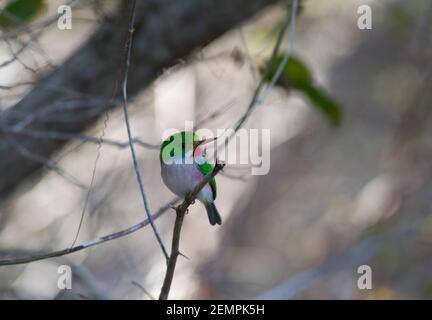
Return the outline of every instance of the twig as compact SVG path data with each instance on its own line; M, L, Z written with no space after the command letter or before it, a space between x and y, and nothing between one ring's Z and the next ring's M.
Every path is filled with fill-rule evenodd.
M30 72L35 73L38 71L33 68L29 66L23 61L22 60L14 50L14 49L10 41L6 39L4 39L4 40L7 45L10 52L12 56L12 61L16 60L19 63L27 70L32 71ZM24 51L26 47L30 44L30 41L28 42L21 47L22 51Z
M386 245L396 246L402 242L406 242L408 238L413 236L425 217L424 212L413 218L404 219L401 224L396 227L391 229L384 234L380 234L376 232L370 235L339 255L331 256L318 265L307 270L296 273L278 285L260 294L257 298L258 300L267 299L275 300L288 299L292 299L298 294L311 287L321 280L323 276L328 276L342 270L349 268L355 268L365 263L377 254Z
M260 96L257 102L259 104L266 100L267 96L269 95L273 88L276 84L283 72L286 64L290 56L292 55L294 47L294 37L296 25L296 21L298 8L298 0L292 0L291 9L290 24L287 35L287 42L288 42L286 50L285 50L283 58L278 67L269 84L266 89Z
M123 83L122 89L123 97L123 108L129 143L134 167L145 210L150 224L153 230L159 244L168 264L169 257L158 231L152 219L152 217L144 189L144 185L142 179L136 155L131 127L129 120L127 105L127 85L130 62L132 42L134 29L134 24L136 4L136 0L133 0L132 3L131 13L129 18L128 35L126 42L125 49L125 65Z
M56 15L50 18L43 24L41 29L36 31L34 35L32 32L32 28L28 26L16 16L4 10L0 10L0 14L6 16L18 24L19 30L15 32L12 36L7 35L7 34L1 37L6 43L9 38L18 38L19 33L23 31L29 34L30 40L26 42L15 52L13 50L11 51L12 57L9 59L0 63L0 68L3 68L16 61L20 62L19 57L31 44L33 42L37 42L39 37L47 30L47 28L55 24L61 16L62 17L65 13L65 12ZM73 6L77 0L72 0L66 4L70 6ZM27 66L23 64L26 69L32 69L27 67Z
M29 41L19 48L20 49L15 52L14 53L13 49L9 43L7 42L11 52L12 57L7 60L0 63L0 68L1 68L5 67L14 62L17 61L18 58L21 53L30 45L30 41Z
M0 132L6 132L10 134L17 135L30 136L34 138L56 140L79 140L84 142L88 142L97 144L101 143L110 146L116 147L121 149L129 147L129 141L119 141L107 138L101 137L96 137L83 134L71 133L67 132L49 131L31 129L19 128L4 126L0 125ZM137 137L132 139L135 144L148 149L155 150L159 150L159 145L150 143L143 141Z
M4 10L0 10L0 15L6 15L9 19L13 20L18 25L14 27L14 31L7 32L3 32L0 37L1 40L8 39L14 39L18 37L22 33L26 33L34 40L32 33L35 29L38 35L40 35L41 31L45 30L50 27L56 24L59 18L66 14L65 12L58 14L53 15L47 18L46 20L29 24L23 21L11 13ZM78 0L71 0L64 4L76 9L78 3L80 4Z
M81 189L87 189L87 186L80 181L75 177L59 166L53 161L29 149L25 146L18 142L12 135L6 134L5 136L9 144L11 144L14 148L21 156L36 162L40 163L49 170L51 170L69 182L73 185Z
M135 232L150 224L150 219L146 219L130 227L120 231L110 234L101 237L93 240L88 241L84 243L74 247L42 254L10 259L0 260L0 266L5 265L13 265L24 264L46 259L56 257L62 256L86 249L103 243L123 237ZM152 215L152 220L156 220L181 199L175 198L159 209L156 213Z
M251 100L243 116L239 119L234 127L234 131L237 132L248 118L255 107L263 103L279 78L285 66L289 56L292 54L293 46L293 37L295 29L296 19L298 8L298 0L293 0L290 14L288 14L278 35L278 37L270 59L266 66L262 76L255 90ZM284 57L279 66L269 85L263 93L265 83L268 79L275 62L284 36L288 28L289 25L288 40L288 46L285 52Z
M187 195L182 203L176 207L176 218L174 226L172 242L171 253L168 264L162 288L160 293L159 300L164 300L168 299L169 294L173 278L177 260L177 258L180 254L179 248L180 236L184 217L189 207L195 200L198 194L209 182L213 178L222 170L225 165L220 163L216 163L214 169L202 179L202 181Z
M144 293L152 300L156 300L155 299L151 293L147 290L140 284L134 280L130 283L138 288Z
M102 142L102 140L105 135L105 134L107 127L107 123L109 119L109 115L107 111L105 114L105 118L103 123L103 127L101 135L98 139L97 144L97 151L96 149L97 154L94 160L94 161L91 178L89 187L87 190L85 201L83 206L79 223L76 234L73 241L71 245L71 248L75 246L76 242L77 241L81 230L85 215L86 211L90 198L91 195L93 191L93 185L95 180L97 168L97 164L101 154Z

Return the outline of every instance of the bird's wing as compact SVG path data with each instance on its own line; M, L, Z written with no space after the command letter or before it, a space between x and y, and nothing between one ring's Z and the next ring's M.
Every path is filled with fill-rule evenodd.
M201 164L198 164L198 167L200 171L204 176L210 173L213 169L213 166L208 162L206 161ZM216 181L214 177L209 181L209 183L213 193L213 199L216 199Z

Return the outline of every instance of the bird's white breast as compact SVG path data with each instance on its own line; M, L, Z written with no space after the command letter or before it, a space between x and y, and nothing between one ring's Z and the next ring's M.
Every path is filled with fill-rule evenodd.
M191 192L204 176L199 170L196 163L190 164L181 163L165 164L163 161L161 164L163 181L172 192L181 197L185 197L189 192ZM208 203L209 202L213 202L213 194L211 188L208 183L201 191L198 195L198 199L202 202Z

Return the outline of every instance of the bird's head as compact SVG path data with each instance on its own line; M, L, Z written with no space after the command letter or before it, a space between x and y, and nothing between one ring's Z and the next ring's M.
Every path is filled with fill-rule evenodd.
M194 132L188 131L183 131L174 134L170 136L162 142L160 150L160 160L166 163L170 163L180 161L185 158L200 155L204 152L204 149L200 147L205 144L215 140L216 139L200 139L198 135Z

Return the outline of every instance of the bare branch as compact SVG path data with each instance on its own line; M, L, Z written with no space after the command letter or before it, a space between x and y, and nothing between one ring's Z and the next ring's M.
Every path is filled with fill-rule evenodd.
M81 189L87 189L86 185L81 182L71 174L66 171L55 163L55 162L50 159L48 159L33 151L31 151L27 148L19 143L13 136L7 135L6 138L8 141L22 156L32 160L33 161L40 163L46 168L56 173L70 183L75 186Z
M291 9L287 15L281 30L280 31L274 48L270 59L267 64L260 80L255 90L252 98L244 114L237 122L234 127L234 131L238 131L249 117L254 108L263 103L281 75L289 57L292 53L293 49L293 39L296 23L296 18L298 10L298 0L292 0ZM270 82L265 91L265 84L269 77L271 69L273 68L275 62L284 36L288 28L289 25L289 31L287 35L288 45L283 58Z
M408 219L404 219L396 228L392 228L384 234L376 232L362 240L341 254L332 256L328 258L322 263L307 270L296 273L291 276L280 284L259 295L256 299L292 299L298 294L311 287L321 280L323 276L326 276L341 270L349 268L355 268L369 260L383 247L390 244L394 246L399 244L415 234L416 229L420 226L424 218L424 212L413 218L411 215Z
M36 138L44 139L63 140L78 140L83 142L87 142L97 144L101 143L109 146L116 147L122 149L129 147L129 141L119 141L107 138L101 138L78 133L74 133L51 131L44 131L11 127L1 126L0 124L0 131L15 135L21 135L30 136ZM132 139L133 143L139 146L152 150L159 150L159 145L146 142L139 138L137 137Z
M126 236L139 230L148 225L150 220L146 219L130 227L120 231L110 234L101 237L93 240L87 241L84 243L71 248L67 248L62 250L46 253L18 258L0 260L0 266L5 265L11 265L24 264L55 257L58 257L66 255L92 247L110 241ZM174 198L165 205L158 210L152 217L153 220L156 220L181 199L177 198Z
M128 36L126 41L125 52L125 58L124 75L122 88L123 102L123 108L129 143L130 150L137 179L144 207L150 224L153 230L159 244L168 263L169 257L162 240L160 235L153 221L144 187L140 169L138 163L134 145L132 131L129 119L127 101L127 86L130 62L133 36L134 28L134 24L136 5L136 0L133 0L130 18L129 17Z
M180 255L179 246L181 230L183 222L184 217L189 207L195 200L198 194L209 182L213 178L223 169L225 165L220 163L216 163L214 169L202 179L202 181L189 193L181 204L177 206L176 211L176 218L174 226L172 242L171 253L168 264L162 288L160 293L159 300L167 300L170 290L175 270L178 255Z
M142 285L135 281L132 281L131 283L138 288L144 293L152 300L156 300L155 299L151 293L142 286Z

